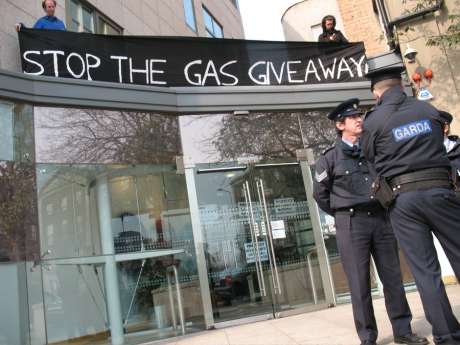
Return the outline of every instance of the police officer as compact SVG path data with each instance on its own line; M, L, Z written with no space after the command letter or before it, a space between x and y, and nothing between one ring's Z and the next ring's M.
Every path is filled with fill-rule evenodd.
M378 273L383 283L386 306L393 330L395 342L415 345L428 344L427 340L412 333L410 322L412 317L406 298L402 282L397 244L385 211L378 202L370 198L370 188L373 174L369 170L360 149L358 140L362 131L362 112L358 109L359 99L352 99L342 103L327 116L335 122L338 135L336 145L325 151L316 164L314 187L314 197L321 209L335 217L337 242L343 265L350 287L354 320L357 332L362 344L371 345L376 344L378 332L372 304L370 281L370 255L374 259Z
M445 111L439 111L441 117L444 121L444 145L447 151L448 157L451 163L456 170L456 174L460 176L460 141L458 136L452 135L450 133L450 125L454 117L449 113Z
M443 144L443 133L444 123L437 109L428 103L406 96L402 87L401 79L402 65L389 68L379 69L371 69L367 76L371 79L371 88L377 101L375 109L366 116L361 142L363 151L367 159L374 167L379 177L377 195L387 203L389 194L394 200L389 202L389 213L394 232L407 259L420 294L427 320L431 323L435 344L460 344L460 326L452 311L441 277L441 271L433 242L432 233L437 237L445 252L458 279L460 270L460 198L456 196L452 186L450 162Z

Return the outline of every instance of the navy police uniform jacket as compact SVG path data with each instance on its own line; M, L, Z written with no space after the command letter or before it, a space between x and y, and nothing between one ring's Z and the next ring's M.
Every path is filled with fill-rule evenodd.
M385 91L374 110L368 113L364 121L363 132L361 139L362 150L366 158L373 166L378 175L390 178L405 173L430 168L443 167L450 168L450 163L444 146L443 121L439 115L438 110L428 103L407 96L400 86L395 86Z
M449 139L456 142L456 143L452 149L448 152L448 157L452 165L460 172L460 139L456 136L449 136Z
M374 175L368 167L367 163L360 151L352 148L343 142L338 138L336 145L325 151L317 161L315 170L313 195L319 206L322 210L333 216L336 210L360 206L368 208L379 208L378 203L370 198L370 189Z

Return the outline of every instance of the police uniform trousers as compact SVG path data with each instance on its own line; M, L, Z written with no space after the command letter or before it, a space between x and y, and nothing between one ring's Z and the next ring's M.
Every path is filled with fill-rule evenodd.
M361 342L366 340L376 341L378 334L371 296L370 275L370 258L372 254L380 278L383 284L386 309L391 322L394 336L400 336L412 333L410 324L412 317L407 301L401 277L400 266L397 243L395 238L387 215L382 211L369 216L365 213L349 213L337 212L335 216L337 242L343 267L348 280L351 296L353 313L356 329Z
M416 283L423 305L426 318L431 323L435 344L460 344L460 326L452 311L442 280L440 267L432 237L432 233L437 237L447 255L458 281L460 277L460 199L453 191L446 188L432 188L432 189L400 193L397 197L395 203L390 210L390 218L395 234L406 257Z

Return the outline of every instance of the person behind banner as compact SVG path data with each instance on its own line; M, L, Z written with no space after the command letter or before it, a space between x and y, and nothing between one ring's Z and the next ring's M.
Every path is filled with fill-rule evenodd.
M428 102L421 101L406 95L403 89L401 73L406 69L402 64L380 68L374 67L369 69L367 76L371 81L371 89L377 101L375 108L366 115L361 143L363 152L366 158L374 167L378 176L386 180L393 194L394 199L388 210L392 226L396 237L409 265L420 295L427 321L431 324L434 342L438 345L460 345L460 325L452 310L442 279L440 264L433 241L433 235L437 237L446 254L457 278L460 279L460 238L459 234L460 214L460 197L455 193L452 177L452 169L444 144L444 121L437 109Z
M340 30L336 30L335 28L336 24L336 20L334 16L330 15L326 15L322 20L322 25L323 33L319 35L318 40L318 42L331 42L344 43L348 43L348 41L345 37L341 32Z
M336 145L324 152L316 164L313 195L320 208L334 217L336 226L336 237L342 263L350 287L353 315L356 329L362 345L375 345L378 333L372 302L370 279L370 257L373 257L379 275L383 283L386 308L392 326L395 343L417 345L428 344L427 340L412 333L411 324L412 315L405 294L401 275L397 244L386 211L369 195L373 173L369 168L361 152L358 141L362 131L362 111L358 109L359 99L351 99L342 103L327 116L335 123L338 135Z
M59 19L55 15L56 4L57 6L56 0L42 0L42 7L46 14L46 15L37 20L33 27L34 29L57 30L61 30L65 31L66 29L65 24ZM16 23L15 27L18 32L25 26L21 23Z

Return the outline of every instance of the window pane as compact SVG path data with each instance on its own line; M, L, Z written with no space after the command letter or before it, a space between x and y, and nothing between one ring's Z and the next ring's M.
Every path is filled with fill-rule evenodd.
M80 25L78 21L75 21L73 18L72 21L70 25L70 31L74 31L78 32L79 30L79 25Z
M212 33L213 31L213 23L212 25L213 20L211 16L206 9L203 8L203 13L204 21L206 29Z
M69 28L72 31L78 32L80 28L80 13L79 4L72 0L70 3L69 10L69 14L71 21Z
M119 35L121 34L119 30L111 25L109 23L105 22L105 27L104 34L111 35Z
M184 315L188 333L203 329L203 314L194 247L191 221L184 175L178 174L174 165L84 165L38 164L37 169L39 190L40 230L42 237L42 252L50 251L43 260L44 274L43 279L47 333L50 341L66 343L84 337L92 344L108 344L103 338L108 334L105 293L108 289L119 292L125 332L152 331L148 340L156 340L176 335L172 325L171 314L167 309L169 305L169 269L174 265L177 270L183 302ZM104 279L103 266L97 264L103 255L111 255L104 252L101 239L111 235L116 256L136 252L138 258L134 257L130 260L120 260L117 265L118 284L109 283ZM172 254L142 259L141 251L168 250ZM75 325L68 322L70 317Z
M196 31L196 25L194 12L193 5L193 0L183 0L184 11L185 15L186 22L189 27L195 31Z
M178 118L174 116L152 113L117 111L94 109L80 109L35 107L35 131L38 159L40 163L50 162L63 163L169 163L174 162L175 156L181 154L181 148L178 125Z
M92 12L92 11L86 8L82 8L83 20L83 31L86 32L94 33L93 13Z
M33 134L33 120L32 107L24 104L15 104L7 102L0 102L0 138L1 142L0 149L0 160L32 162L34 161Z
M213 21L214 33L214 37L219 38L223 38L223 31L221 26L215 21Z
M71 18L77 22L78 22L78 19L79 5L73 1L70 1L70 7L69 9Z
M39 258L38 249L39 243L37 229L38 229L37 216L35 173L34 165L30 163L23 163L8 161L0 161L0 262L5 261L15 261L35 260Z
M328 109L320 110L313 109L300 112L252 112L247 116L234 116L230 114L209 115L205 114L180 116L180 124L184 155L195 163L232 162L242 159L273 161L294 157L296 150L304 147L313 149L315 154L319 154L325 149L333 144L335 140L335 127L329 123L326 116ZM299 127L300 122L302 126L302 132ZM315 126L310 125L315 122ZM273 141L274 136L277 140Z
M0 138L2 138L2 145L0 145L0 160L13 160L13 104L5 103L0 103Z

